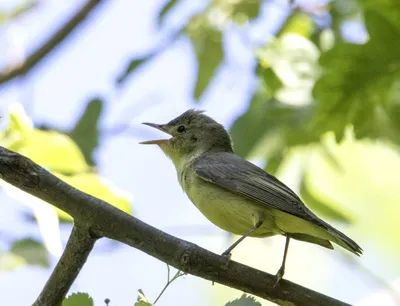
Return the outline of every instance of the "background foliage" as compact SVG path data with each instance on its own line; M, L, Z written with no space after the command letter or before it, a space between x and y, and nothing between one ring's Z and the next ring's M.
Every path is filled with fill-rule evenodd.
M130 192L115 187L104 175L98 157L109 137L141 137L140 130L132 128L130 120L125 120L123 113L140 117L139 113L154 107L162 98L149 96L142 106L132 100L120 107L122 115L111 125L102 126L101 119L110 116L118 98L131 88L140 87L150 66L182 41L186 42L185 52L191 53L194 59L194 76L184 109L193 106L208 109L211 101L221 112L228 111L230 102L223 98L230 89L220 84L241 79L244 69L251 77L246 93L236 97L242 111L236 111L229 127L237 154L252 160L293 187L318 215L340 227L346 226L346 231L364 246L366 259L361 263L343 252L338 260L350 263L349 269L356 269L360 278L372 283L375 290L382 289L394 296L395 279L399 279L400 245L398 241L400 206L400 195L398 187L400 131L400 7L396 0L369 1L365 0L303 1L223 0L201 1L191 8L185 0L159 1L150 17L161 38L146 51L136 52L123 63L113 63L119 68L105 86L112 88L105 95L103 89L91 94L86 103L79 102L82 112L74 117L72 126L64 127L50 120L36 120L32 105L19 100L9 103L14 92L24 92L31 79L29 75L41 75L41 70L34 70L14 81L2 84L0 100L3 114L0 144L29 157L73 186L109 202L128 213L139 211L132 203ZM41 235L32 235L28 232L17 238L13 235L14 228L0 225L3 241L0 247L0 273L13 273L25 265L49 268L53 265L48 255L59 256L68 225L60 225L72 221L69 216L47 204L23 194L2 181L2 189L11 197L26 205L20 218L21 222L35 222ZM14 35L13 26L25 25L23 17L39 15L44 2L26 0L0 6L0 35ZM265 268L264 259L266 255L255 258L250 253L267 254L259 244L237 255L239 261ZM206 289L213 305L223 305L239 294L218 287ZM6 56L8 44L3 42L0 46L2 74L7 74L19 64L13 56ZM355 302L364 298L365 303L375 301L368 296L371 288L350 292L346 295ZM243 296L240 302L233 301L225 305L259 305L259 301ZM102 8L102 14L89 17L96 22L107 17L107 10L112 10L111 3ZM75 41L83 45L86 34L78 26ZM137 305L150 304L145 297L139 295ZM175 100L161 101L174 109ZM14 205L11 201L3 200L1 205ZM274 14L276 9L282 10L278 19ZM166 75L174 73L173 64ZM130 150L122 144L119 150ZM96 292L88 293L96 299ZM61 55L55 62L64 60ZM223 99L213 99L213 94ZM95 65L103 65L100 59ZM168 82L167 77L159 83ZM70 86L65 83L65 92Z

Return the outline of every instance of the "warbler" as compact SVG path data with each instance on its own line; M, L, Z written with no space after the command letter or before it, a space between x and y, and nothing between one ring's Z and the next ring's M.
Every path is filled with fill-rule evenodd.
M193 204L204 214L206 218L220 228L241 237L226 250L222 255L230 258L230 252L242 241L247 237L268 237L280 234L286 237L284 252L282 263L276 275L276 286L284 274L290 238L315 244L333 250L332 242L357 255L362 255L362 249L357 243L318 217L308 209L299 197L286 185L254 164L240 157L234 153L231 137L222 125L200 111L191 109L165 124L142 123L171 135L172 138L144 141L140 144L154 144L159 146L162 150L172 161L176 169L179 183Z

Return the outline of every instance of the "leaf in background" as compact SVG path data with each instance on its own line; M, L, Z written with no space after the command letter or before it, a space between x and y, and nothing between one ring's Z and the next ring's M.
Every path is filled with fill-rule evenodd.
M47 251L43 244L33 239L29 238L24 239L15 241L12 246L10 250L13 254L17 255L23 258L27 264L32 265L48 268L49 266L49 260Z
M233 4L233 8L232 15L233 19L246 22L246 21L254 19L258 17L260 12L261 2L261 0L241 0L237 1L234 2L237 2Z
M87 171L89 167L80 149L74 141L68 136L59 132L34 130L30 134L25 140L23 144L18 151L19 153L28 157L40 165L53 171L64 173L78 173Z
M283 161L284 157L284 150L279 150L277 153L267 158L267 163L265 167L264 168L265 171L272 175L276 175L277 171L278 171L279 167Z
M400 28L395 26L377 12L367 11L365 15L365 23L370 36L369 41L363 45L357 45L346 43L338 43L331 50L321 55L320 62L326 73L316 82L313 93L318 103L316 116L313 121L314 128L321 133L331 130L335 133L337 141L342 140L345 128L352 123L357 138L366 137L384 137L400 143L399 131L392 133L397 123L391 122L389 112L390 106L399 96L395 90L400 78Z
M317 195L309 183L309 179L305 171L301 179L300 184L300 195L302 199L311 210L321 217L346 224L354 223L354 216L347 212L346 212L344 208L342 209L332 201L325 197Z
M60 174L53 173L61 179L67 183L80 190L105 201L125 212L132 215L132 208L130 202L130 195L112 186L112 184L106 180L101 178L98 174L94 173L84 173L78 174L71 176L67 176ZM72 218L66 213L58 209L57 208L57 212L61 220L67 222L71 222Z
M9 106L8 121L8 126L6 130L6 134L11 133L20 133L25 135L28 134L33 131L33 124L32 120L28 117L22 105L20 104L12 104Z
M153 306L153 304L149 302L144 293L140 288L138 291L138 293L137 302L133 305L136 306Z
M89 101L84 112L79 119L76 124L72 131L68 133L70 137L74 140L81 150L86 160L90 165L94 165L93 156L93 150L98 146L99 136L98 122L101 115L104 103L102 99L96 98Z
M125 71L120 74L121 75L117 77L117 85L121 85L126 79L129 76L138 68L151 58L153 54L149 54L151 55L144 56L140 58L136 58L131 60L125 69Z
M25 1L19 1L19 3L15 6L11 8L11 10L6 11L2 9L0 12L0 25L3 23L11 21L16 18L30 11L38 5L38 1L32 0L27 0ZM11 1L10 4L12 3Z
M94 301L93 300L89 295L90 294L85 293L77 292L79 293L74 293L69 296L63 300L62 305L63 306L92 306L94 305Z
M246 113L238 118L234 123L230 131L233 141L235 150L237 154L243 157L255 156L269 158L289 147L296 145L312 143L319 140L319 136L306 128L310 117L313 115L313 105L294 106L279 102L273 99L271 100L264 98L262 93L258 92L254 96Z
M158 16L157 21L158 25L162 25L166 16L170 11L179 1L180 0L168 0L164 5L161 10Z
M191 35L190 35L198 63L197 79L194 91L194 98L198 100L207 88L211 80L222 61L224 56L222 46L222 33L219 31L209 27L201 27Z
M310 40L297 34L289 33L283 33L280 37L271 40L263 47L256 50L256 56L259 62L258 75L264 80L267 85L270 83L275 84L276 98L281 101L292 104L304 104L312 102L311 91L314 83L320 72L318 61L320 54L318 47ZM267 73L264 77L260 72ZM278 79L282 84L277 83Z
M287 18L283 26L281 27L276 36L280 37L288 33L297 34L302 36L306 38L310 38L315 28L315 24L313 20L309 14L306 14L299 10L293 10L292 14Z
M275 97L276 93L282 88L283 84L280 78L276 74L273 69L269 67L265 68L258 64L257 69L257 73L258 77L262 79L266 90L268 91L268 93L271 97Z
M225 304L225 306L261 306L261 303L257 301L254 297L244 294L239 298Z
M375 11L386 17L384 18L390 19L390 22L395 25L399 28L400 28L400 6L398 0L358 0L357 2L360 7L366 12L370 10Z
M6 251L8 252L0 252L0 271L12 271L16 269L25 265L26 265L26 262L23 257L17 255L11 252Z

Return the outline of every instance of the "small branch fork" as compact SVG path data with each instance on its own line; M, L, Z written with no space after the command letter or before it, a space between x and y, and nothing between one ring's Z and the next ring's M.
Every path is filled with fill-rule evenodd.
M274 289L276 277L272 275L233 261L227 263L227 259L204 249L196 245L168 234L151 226L103 201L78 190L67 184L24 156L9 150L0 146L0 178L20 189L49 203L71 215L74 219L74 227L64 252L54 271L33 306L52 305L60 305L63 299L85 263L97 239L104 237L110 238L138 249L184 272L246 292L276 303L280 305L312 305L337 306L350 305L283 279Z

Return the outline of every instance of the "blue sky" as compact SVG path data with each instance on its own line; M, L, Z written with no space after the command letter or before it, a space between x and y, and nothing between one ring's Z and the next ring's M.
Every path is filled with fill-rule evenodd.
M196 73L196 61L188 38L180 39L153 61L139 70L121 88L115 87L115 80L131 57L145 54L176 28L193 12L204 6L204 1L185 1L167 21L167 27L158 30L155 19L163 1L105 1L79 29L27 76L0 88L0 109L3 113L11 102L21 102L37 123L44 123L61 128L71 128L90 97L101 95L109 102L101 123L104 132L122 123L131 125L133 133L103 136L96 157L101 174L119 188L130 192L134 198L132 205L136 216L145 222L218 253L222 252L229 242L225 233L209 223L188 200L178 185L173 165L156 147L140 146L138 142L152 137L158 133L140 125L142 121L166 122L190 107L196 107L191 95ZM166 265L151 257L127 246L119 246L109 252L109 241L100 241L71 290L89 292L100 305L105 298L110 298L113 305L132 305L136 298L136 290L141 288L152 301L157 296L166 281ZM199 107L207 110L208 114L228 127L237 115L245 110L254 83L251 47L242 43L242 30L229 30L224 46L228 52L223 65ZM318 248L294 242L291 246L286 276L293 281L353 302L373 288L374 284L360 281L356 273L332 254ZM10 50L31 52L64 20L84 1L75 0L67 2L48 0L42 2L34 12L19 20L16 24L0 29L0 42L9 42L10 33L18 39L17 46ZM0 296L0 305L27 305L35 299L45 283L51 271L28 267L9 273L0 273L0 287L5 289ZM206 305L211 296L220 295L232 299L239 296L239 292L226 294L224 290L192 276L186 276L168 289L158 305L174 305L188 302L194 306ZM256 266L274 274L278 268L283 250L284 238L277 237L264 241L249 239L245 245L261 251L252 257L248 254L236 259L244 263ZM276 1L264 8L262 21L245 33L255 45L277 27L287 13L286 1ZM0 232L17 221L17 212L25 206L6 200L7 213L0 217ZM317 268L316 276L309 278L303 268L323 258L324 266ZM20 224L11 229L20 236L29 231L38 236L37 227ZM351 289L336 283L339 277L345 277L355 285ZM361 34L364 29L356 28ZM303 263L296 262L299 257Z

